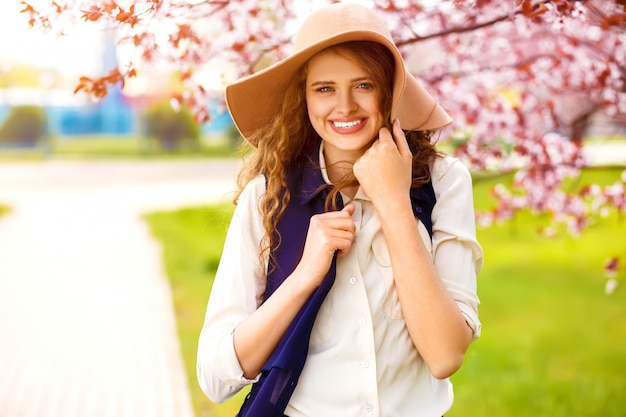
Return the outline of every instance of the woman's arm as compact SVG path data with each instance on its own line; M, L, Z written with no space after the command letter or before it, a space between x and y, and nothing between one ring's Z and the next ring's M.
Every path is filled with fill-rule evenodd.
M349 251L354 237L355 227L351 217L355 206L347 205L343 210L316 215L311 218L302 258L293 273L286 279L263 305L234 329L234 347L245 377L252 378L257 375L272 353L295 316L313 292L321 283L328 271L335 253L341 256Z
M431 372L436 378L446 378L455 372L461 365L466 351L473 337L472 329L468 325L462 313L441 279L431 257L420 236L410 203L402 204L397 200L378 211L381 218L381 224L390 255L396 289L408 331L416 347L428 365Z
M228 398L244 386L254 381L258 374L296 314L326 274L335 251L341 255L349 250L354 236L354 224L350 217L354 209L350 204L341 211L314 216L311 220L301 261L294 271L267 301L263 302L267 266L259 262L259 244L265 233L257 205L260 195L265 191L264 178L258 178L251 183L242 194L229 228L220 262L209 300L204 325L199 338L197 365L198 382L206 395L214 401L220 402Z
M411 181L411 154L403 133L398 125L394 124L395 142L388 129L382 129L379 138L362 158L355 164L354 171L363 189L371 199L377 211L390 255L396 289L407 328L415 346L436 378L447 378L460 367L465 353L473 337L472 329L468 325L461 310L444 284L422 239L412 210L409 192Z

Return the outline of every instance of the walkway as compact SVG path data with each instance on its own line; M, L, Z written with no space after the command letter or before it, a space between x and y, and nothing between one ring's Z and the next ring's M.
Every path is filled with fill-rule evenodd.
M236 164L224 162L51 162L0 165L0 202L13 206L13 212L0 220L0 416L5 417L191 417L193 413L178 343L169 285L161 267L160 250L140 216L143 212L230 199Z

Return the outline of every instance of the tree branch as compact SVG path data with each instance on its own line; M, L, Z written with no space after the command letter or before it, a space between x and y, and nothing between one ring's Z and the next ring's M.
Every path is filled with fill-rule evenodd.
M397 41L396 44L399 47L435 38L444 37L453 34L466 33L485 28L510 19L524 12L520 6L516 10L510 13L501 15L484 22L472 25L451 28L424 36L416 35L414 38ZM533 10L539 9L541 4L553 4L555 1L550 0L546 1L542 1L535 4ZM585 5L590 1L586 0L579 0L579 2Z
M536 54L538 55L531 56L521 61L505 65L495 65L483 66L473 69L465 71L447 72L434 77L422 76L420 77L432 83L439 83L443 79L452 77L459 78L469 75L486 72L497 72L508 69L516 69L520 67L528 66L538 60L546 58L558 63L561 59L551 54Z
M452 28L442 31L423 36L417 36L413 38L399 41L395 43L399 47L435 38L444 37L453 34L470 32L494 25L498 23L509 19L513 16L521 13L521 9L512 13L500 16L485 22L469 26Z

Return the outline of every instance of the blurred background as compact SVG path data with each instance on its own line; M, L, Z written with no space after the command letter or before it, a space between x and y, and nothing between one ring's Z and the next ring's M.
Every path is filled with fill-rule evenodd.
M199 390L194 373L197 339L231 213L236 173L246 151L220 97L224 82L267 65L288 52L288 41L299 21L325 1L168 2L161 10L149 9L159 2L85 1L32 1L42 15L20 0L0 1L0 371L0 417L161 417L234 417L246 391L223 404L213 404ZM410 66L455 113L455 126L440 136L439 148L462 159L472 170L479 239L486 257L478 282L483 335L469 349L464 366L453 377L456 403L446 416L581 417L626 416L626 268L626 192L626 75L626 12L621 1L519 1L512 4L495 1L414 1L399 2L361 1L390 19Z
M176 152L190 154L202 154L207 147L220 148L229 134L235 135L230 117L219 99L205 104L211 118L210 123L197 123L188 109L177 109L171 105L171 97L181 90L180 82L171 66L155 65L144 68L137 77L129 79L122 90L121 82L109 88L107 96L99 100L83 92L74 92L81 76L98 77L119 66L118 56L125 53L123 47L120 51L114 29L94 29L78 25L71 27L62 35L29 28L27 16L20 12L25 6L14 0L0 4L0 33L4 40L0 51L0 158L80 155L87 153L106 155L134 155Z

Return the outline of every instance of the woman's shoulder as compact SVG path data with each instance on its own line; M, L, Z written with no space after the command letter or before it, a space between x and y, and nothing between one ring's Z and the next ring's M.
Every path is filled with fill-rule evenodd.
M266 186L265 175L259 174L251 179L244 187L240 195L240 199L252 198L255 199L259 196L265 192Z
M461 176L470 177L470 172L466 165L459 159L455 157L446 155L436 157L431 166L431 177L434 182L438 182L445 176Z
M265 177L262 175L258 175L250 180L244 187L238 197L235 212L240 215L245 212L251 213L255 213L259 211L259 201L266 189Z

